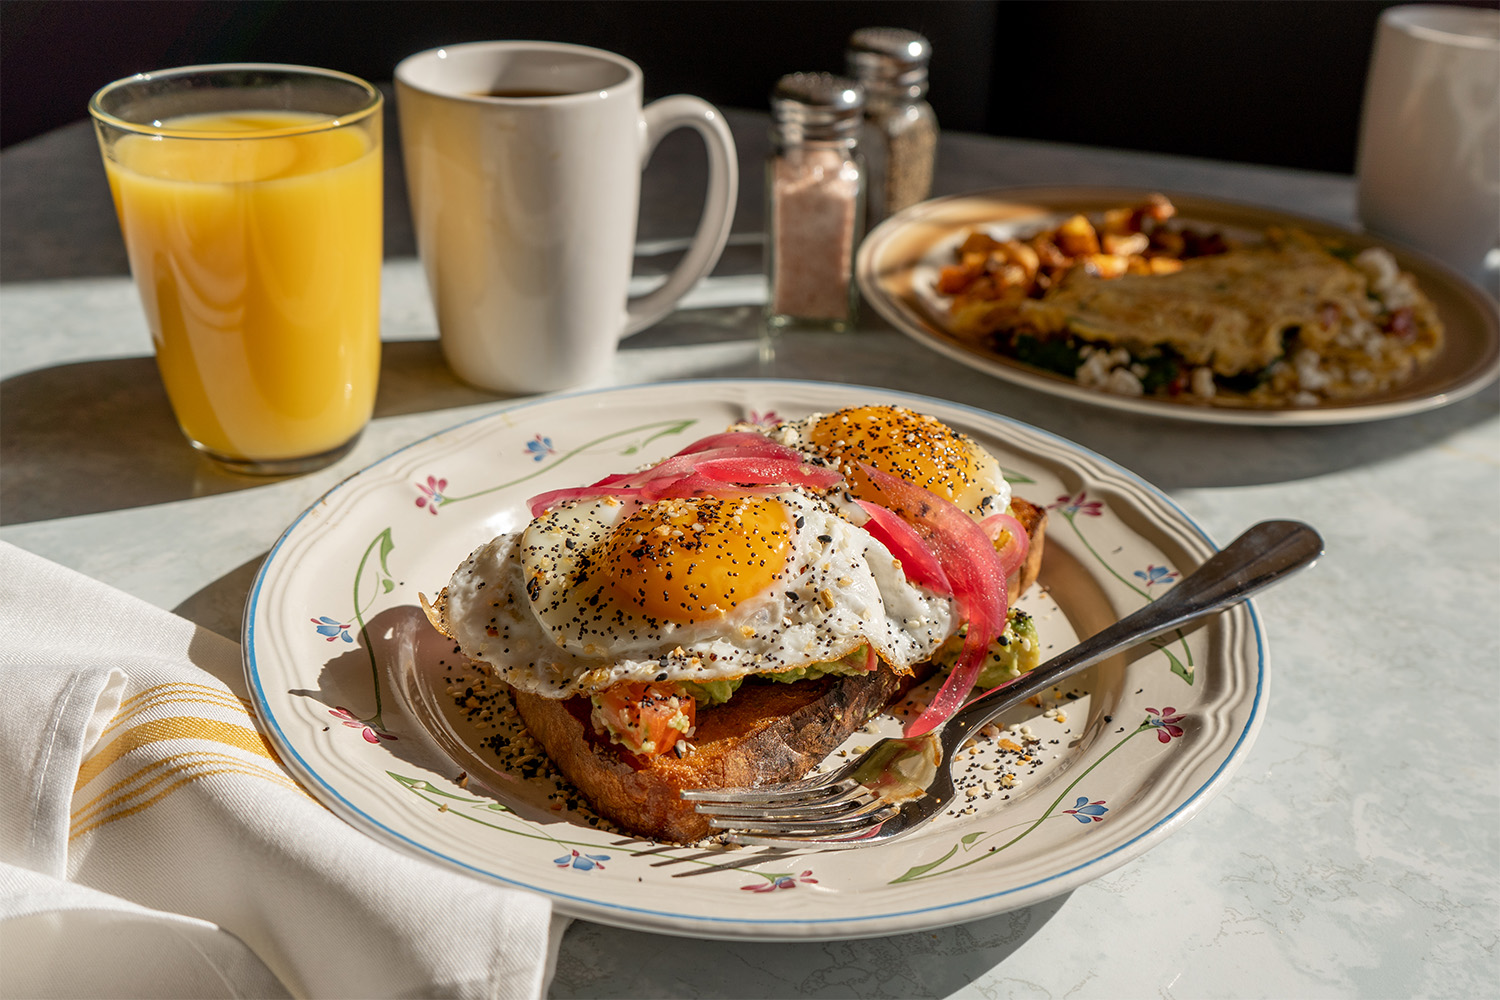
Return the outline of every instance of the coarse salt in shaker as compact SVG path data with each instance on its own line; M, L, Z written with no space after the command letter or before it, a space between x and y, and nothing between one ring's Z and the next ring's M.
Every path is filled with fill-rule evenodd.
M846 54L848 72L866 89L865 130L862 145L869 173L867 187L867 221L871 226L906 207L926 199L930 195L939 124L926 98L931 45L923 35L906 29L877 27L859 29L851 35Z
M852 264L855 245L863 224L863 167L858 147L864 100L863 90L853 81L827 73L793 73L782 78L772 92L771 151L766 170L768 217L766 272L770 284L765 319L772 330L797 327L842 330L852 326L854 307Z

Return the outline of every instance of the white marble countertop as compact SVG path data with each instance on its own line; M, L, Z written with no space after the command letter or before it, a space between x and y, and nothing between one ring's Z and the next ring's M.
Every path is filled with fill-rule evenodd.
M1183 828L1145 855L1059 899L963 925L887 938L818 944L705 943L575 921L563 941L553 997L697 996L702 997L1381 997L1489 995L1500 972L1500 397L1494 387L1456 405L1409 418L1330 428L1207 427L1094 409L996 381L927 351L872 319L853 335L789 336L771 365L758 360L755 264L760 205L744 203L736 224L737 244L714 280L665 323L626 342L610 377L613 384L702 377L801 377L899 388L987 408L1075 440L1153 481L1220 543L1258 519L1294 516L1320 528L1328 553L1313 571L1257 599L1269 640L1274 684L1269 718L1229 788ZM394 449L505 402L459 383L442 364L421 271L398 247L385 266L382 386L375 420L352 454L318 474L261 484L212 470L182 443L157 380L143 318L128 278L117 273L49 277L33 270L0 283L0 538L81 571L237 639L243 600L257 566L283 528L328 488ZM966 136L944 137L939 192L1028 183L1101 183L1155 187L1251 201L1352 224L1353 182L1347 177ZM78 143L66 136L5 153L7 172L68 154ZM747 172L757 170L758 118L735 116ZM642 229L651 239L686 234L660 215ZM11 174L5 215L24 190Z

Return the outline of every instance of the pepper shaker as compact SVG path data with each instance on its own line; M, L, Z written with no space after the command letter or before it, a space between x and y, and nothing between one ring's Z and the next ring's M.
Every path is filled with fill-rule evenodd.
M852 326L854 313L853 254L863 223L863 165L858 146L864 100L863 89L854 81L827 73L795 73L782 77L772 92L771 148L766 171L768 222L766 268L769 286L765 320L771 331L791 327L842 330Z
M867 220L870 227L887 217L930 196L938 131L936 116L926 98L931 45L923 35L901 28L861 28L851 35L846 54L848 71L866 90L864 149L869 172L867 187Z

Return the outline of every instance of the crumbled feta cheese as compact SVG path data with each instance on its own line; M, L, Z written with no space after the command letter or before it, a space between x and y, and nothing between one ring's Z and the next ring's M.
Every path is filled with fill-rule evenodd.
M1080 384L1093 387L1109 389L1108 382L1113 372L1130 363L1130 354L1122 347L1107 351L1100 349L1081 352L1085 359L1083 364L1076 370L1075 377Z
M1108 391L1122 395L1140 396L1144 394L1144 388L1140 378L1127 368L1115 368L1109 375L1104 386Z
M1320 366L1318 353L1309 349L1302 349L1295 353L1292 360L1296 371L1298 383L1302 389L1311 392L1326 388L1330 384L1331 378Z
M1195 395L1205 398L1212 398L1216 392L1216 384L1213 377L1212 369L1206 366L1201 366L1193 369L1190 378L1190 391Z

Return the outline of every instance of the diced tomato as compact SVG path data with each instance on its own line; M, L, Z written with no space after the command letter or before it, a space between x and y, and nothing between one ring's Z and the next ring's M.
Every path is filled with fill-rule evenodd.
M593 720L596 726L633 753L646 758L671 751L678 741L692 735L695 723L695 700L676 684L627 682L615 685L593 696Z

